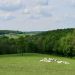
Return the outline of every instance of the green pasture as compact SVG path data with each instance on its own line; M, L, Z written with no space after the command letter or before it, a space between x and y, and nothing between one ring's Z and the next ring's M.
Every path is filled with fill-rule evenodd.
M34 54L28 53L30 54L24 54L24 56L18 55L0 55L0 75L75 75L75 59L73 58L68 58L55 56L42 54ZM49 62L51 63L45 62L40 62L41 58L42 60L44 58L54 58L60 60L69 62L71 64L59 64L55 62Z

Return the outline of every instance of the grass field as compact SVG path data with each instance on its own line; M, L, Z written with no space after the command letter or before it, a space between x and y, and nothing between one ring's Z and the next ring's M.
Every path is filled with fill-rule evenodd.
M75 59L74 58L70 59L72 58L68 58L53 56L49 55L37 54L24 54L24 56L18 55L1 55L0 58L0 75L75 75ZM70 63L71 64L60 64L53 62L48 63L46 62L41 62L39 61L45 57L50 58L57 58L55 59L66 61Z

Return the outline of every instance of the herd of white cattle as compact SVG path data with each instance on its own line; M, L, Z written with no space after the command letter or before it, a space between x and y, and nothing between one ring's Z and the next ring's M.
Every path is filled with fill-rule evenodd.
M69 62L58 60L54 58L44 58L39 61L41 62L56 62L60 64L62 63L65 64L71 64Z

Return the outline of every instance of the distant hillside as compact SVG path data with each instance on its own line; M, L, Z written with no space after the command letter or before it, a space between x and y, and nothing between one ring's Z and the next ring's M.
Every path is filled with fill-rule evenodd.
M36 31L24 32L20 31L8 30L0 30L0 35L7 34L23 34L32 35L37 34L43 32L41 31Z
M24 32L19 31L7 30L0 30L0 35L5 34L22 34Z
M43 31L39 32L22 32L22 34L14 34L16 35L10 34L6 34L9 33L21 33L19 32L8 31L5 35L7 36L1 36L0 39L0 54L8 54L21 53L23 56L23 53L35 53L50 54L58 55L62 56L73 57L75 56L75 29L71 28L72 29L61 29L49 31L41 32ZM3 32L5 32L4 30ZM25 34L27 35L24 35ZM34 35L35 34L37 35Z
M23 32L26 34L31 35L35 35L36 33L36 35L41 33L45 31L30 31L28 32Z
M39 35L38 33L38 36L50 35L54 35L52 34L56 33L58 34L59 33L63 35L66 35L68 33L73 33L75 30L75 28L70 28L66 29L63 29L51 30L43 32L42 31Z

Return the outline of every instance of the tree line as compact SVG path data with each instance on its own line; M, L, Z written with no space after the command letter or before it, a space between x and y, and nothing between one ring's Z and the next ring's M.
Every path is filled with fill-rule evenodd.
M8 30L0 30L0 35L9 34L23 34L25 32L20 31Z
M75 56L75 29L60 29L56 30L43 32L35 35L30 36L32 35L26 35L25 37L21 36L19 38L13 39L15 38L10 38L5 36L1 36L0 39L0 54L19 54L19 53L23 55L23 53L39 53L52 54L64 56L71 57Z

